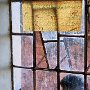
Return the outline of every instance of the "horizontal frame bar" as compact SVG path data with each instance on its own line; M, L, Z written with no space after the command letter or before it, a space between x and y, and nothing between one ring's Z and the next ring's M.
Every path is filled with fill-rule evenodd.
M12 35L22 35L33 36L33 33L12 33Z

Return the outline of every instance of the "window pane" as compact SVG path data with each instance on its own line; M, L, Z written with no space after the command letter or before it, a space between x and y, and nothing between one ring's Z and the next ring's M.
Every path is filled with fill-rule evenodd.
M67 32L64 31L59 33L64 34L68 34L69 36L69 34L73 35L71 34L76 35L84 35L85 31L85 24L84 26L85 22L84 23L85 19L84 21L85 14L84 16L85 9L83 8L85 8L85 4L84 0L82 0L82 14L81 18L82 16L81 20L81 24L80 27L81 25L80 30L76 31L67 31L69 32L65 31ZM76 0L76 2L77 2L77 1Z
M41 32L36 32L36 66L39 68L47 68L48 66L46 55L45 48L41 34Z
M73 38L75 37L71 38L61 37L60 40L60 68L66 70L70 70L83 71L84 69L84 39L80 38Z
M34 29L36 31L55 31L56 29L56 18L54 12L54 10L52 9L48 9L50 8L46 9L43 9L42 7L44 7L45 4L47 8L49 5L50 3L50 5L53 3L49 2L51 3L45 2L44 2L40 4L40 2L33 2L31 7L31 2L27 1L23 1L22 6L22 11L23 25L23 31L25 32L33 30L32 29L32 19L34 19ZM34 13L34 18L32 16L32 7L33 5ZM40 6L41 5L42 10L41 8L41 10L38 9L37 11L38 6L39 8Z
M53 42L47 42L49 43L45 43L46 54L49 66L50 69L55 68L57 65L57 43Z
M76 1L74 0L70 1L66 1L68 0L64 1L63 0L59 2L58 1L57 7L58 7L57 11L58 19L58 25L59 31L80 31L81 27L81 22L82 8L82 0Z
M33 37L31 36L13 36L13 64L15 65L28 67L32 67L33 65Z
M60 90L84 90L84 76L80 74L75 74L65 73L61 73L60 76L60 82L61 86L60 84Z
M88 75L87 78L87 84L88 90L90 90L90 75Z
M32 31L32 11L31 11L31 6L30 3L28 3L27 2L23 4L19 2L12 2L12 4L11 4L11 10L12 10L12 32L14 32L14 33L33 33L31 32ZM29 13L31 13L29 14ZM22 5L22 6L21 5ZM22 8L21 8L22 7Z
M12 21L14 21L13 26L14 26L13 28L14 30L15 32L18 31L18 29L15 29L14 28L17 28L14 24L15 22L16 26L17 24L15 21L18 21L19 25L18 23L18 27L19 29L20 27L21 27L21 31L20 28L19 30L19 32L29 32L33 30L32 22L33 23L34 23L34 27L34 31L56 31L57 29L57 24L58 22L58 27L59 31L79 31L74 33L74 34L76 33L77 35L77 33L81 34L81 32L83 29L81 31L81 27L84 28L83 25L84 27L83 23L82 26L81 23L82 21L82 24L84 20L81 20L81 16L83 18L82 12L83 14L82 10L84 10L82 6L82 0L78 1L62 1L58 2L54 1L34 1L33 0L32 5L30 1L24 1L21 3L22 5L21 7L20 3L13 2L12 5ZM66 10L67 12L68 10L68 12L65 17ZM34 13L32 13L32 8L34 11ZM34 14L34 17L32 17L32 14ZM65 7L70 7L66 9ZM55 11L54 9L56 9L56 13ZM18 19L16 17L17 15ZM34 22L33 22L32 20L34 20ZM84 33L83 31L82 33ZM65 3L62 3L63 2ZM74 13L76 14L73 14Z
M24 36L22 37L21 50L21 56L22 62L22 66L33 66L33 37L31 36Z
M87 46L87 64L88 70L87 70L90 74L90 36L88 37Z
M31 3L28 1L26 1L22 3L22 18L23 22L22 20L23 24L23 31L25 32L32 31L32 10Z
M55 32L42 32L42 34L43 40L57 40L57 32L53 31Z
M21 22L20 21L20 10L21 12L20 6L20 2L12 2L11 6L12 12L12 32L15 32L20 33L21 32L20 27L21 26L22 26Z
M36 71L36 87L37 89L35 90L57 90L57 73L52 71L51 72L49 71L43 71L41 70L39 71L40 70Z
M27 69L14 68L13 70L14 72L14 78L13 76L14 80L14 90L33 90L33 72L31 70Z
M45 9L41 9L39 10L34 10L34 27L35 31L56 31L57 29L56 24L56 20L55 13L53 9L47 9L43 10Z
M90 37L90 7L88 7L88 11L87 18L87 26L88 34Z

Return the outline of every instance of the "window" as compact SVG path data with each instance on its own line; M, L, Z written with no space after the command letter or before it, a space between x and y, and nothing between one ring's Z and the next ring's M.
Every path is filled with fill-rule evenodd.
M60 85L60 80L64 77L69 74L76 75L82 77L84 81L84 90L86 90L87 84L85 83L88 83L88 87L90 88L89 81L90 78L89 73L89 55L87 58L87 50L89 53L89 48L87 48L87 25L86 21L88 16L89 18L89 13L85 15L83 14L88 12L86 12L85 4L89 7L89 6L86 1L77 0L67 1L21 1L17 1L13 0L11 3L12 23L11 41L12 51L12 75L13 83L12 81L13 90L62 90L61 86ZM76 13L76 16L67 17L67 13L64 17L63 14L70 10L66 8L70 8L73 7L75 12L71 12L73 13L71 14ZM72 21L69 23L68 20ZM63 11L62 7L63 9L64 7L64 13ZM64 22L64 18L66 18L65 20ZM61 10L57 10L57 9L59 9ZM73 5L71 6L68 5ZM75 17L78 16L77 18Z

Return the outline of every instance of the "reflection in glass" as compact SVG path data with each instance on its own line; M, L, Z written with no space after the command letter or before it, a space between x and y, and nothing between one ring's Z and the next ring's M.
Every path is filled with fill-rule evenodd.
M56 7L57 11L58 25L58 26L59 31L63 32L61 31L71 32L75 32L75 31L79 32L81 28L81 24L82 14L82 0L76 1L71 0L73 1L70 0L70 1L65 0L63 1L64 0L60 1L57 3L57 9Z
M49 42L44 44L45 46L47 59L49 64L49 68L55 68L57 65L57 43L53 42Z
M32 13L31 9L30 11L31 7L29 2L28 4L27 2L23 4L21 3L19 2L12 2L11 6L12 10L12 32L15 33L33 33L31 32L32 30L32 14L28 14L28 13ZM22 11L21 9L21 5L22 4Z
M88 36L90 36L90 7L88 7L87 19L87 24ZM90 1L89 0L89 2L90 2Z
M90 75L88 75L87 78L87 86L88 90L90 90Z
M88 32L87 43L87 72L90 73L90 7L88 7L87 20L87 28ZM89 5L90 5L90 0L87 0Z
M54 10L52 9L44 9L46 10L42 9L40 10L34 10L34 30L37 31L57 31L56 19Z
M32 23L32 8L31 10L32 6L31 8L31 3L27 1L26 0L23 4L22 2L22 18L23 28L23 32L28 32L32 31L32 26L33 28Z
M81 29L78 31L66 31L60 32L60 34L73 35L71 34L76 35L84 35L85 31L85 25L83 24L85 24L84 20L85 22L84 17L85 19L85 13L84 15L85 9L84 10L85 6L85 2L86 1L82 0L82 12L81 25Z
M52 71L45 71L39 70L41 71L37 70L36 73L36 86L37 90L57 90L57 73Z
M65 33L70 34L84 34L84 13L83 15L84 9L84 0L76 1L65 1L61 2L63 1L58 2L54 1L32 1L32 5L30 1L25 1L25 0L21 3L17 2L18 3L14 2L12 4L12 22L13 32L23 32L27 33L31 31L33 31L33 25L31 24L34 24L34 31L56 31L58 30L56 29L59 28L59 32L60 30L63 31L67 31L65 32L61 32L59 33L67 34ZM69 33L67 33L68 29L69 31L72 30L74 31ZM32 14L32 8L34 11L34 15L32 16L33 12ZM53 10L56 9L57 9L57 14L56 16L56 12ZM64 8L66 7L71 7L69 8ZM67 14L63 14L66 12L67 12ZM57 25L57 24L58 22L58 28ZM16 18L17 17L19 18ZM82 17L82 20L81 19ZM82 22L82 25L81 23Z
M57 40L57 32L53 31L51 32L42 32L41 31L42 35L43 40Z
M14 78L13 76L14 80L14 90L33 90L33 72L31 70L27 69L14 68L13 70L14 72Z
M36 38L36 66L39 68L47 68L48 66L48 62L46 56L45 48L42 37L41 32L37 31L39 32L35 32Z
M90 36L88 36L87 43L87 68L88 66L87 72L90 73Z
M32 67L33 65L33 37L31 36L13 36L13 64L19 66Z
M84 76L80 74L75 74L65 73L61 73L60 76L60 82L61 86L60 84L60 90L84 90Z
M73 38L75 37L71 38L61 37L60 40L60 68L64 70L70 70L83 71L84 69L84 39L80 38Z
M21 32L20 29L21 22L20 21L20 2L14 2L16 3L12 2L11 6L12 4L11 8L12 6L12 32L20 33Z

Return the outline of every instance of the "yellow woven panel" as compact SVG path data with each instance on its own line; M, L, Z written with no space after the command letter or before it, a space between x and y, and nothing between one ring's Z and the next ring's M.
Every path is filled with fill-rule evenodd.
M23 26L23 31L25 32L32 31L32 13L31 4L28 2L23 2L22 5L22 14Z
M42 9L40 10L35 10L34 13L34 30L37 31L56 31L57 30L56 19L55 14L53 9L44 9L46 10Z
M63 1L63 0L57 3L57 9L58 21L58 25L59 31L80 31L81 27L81 23L82 9L82 1Z

